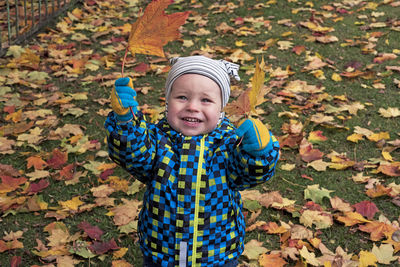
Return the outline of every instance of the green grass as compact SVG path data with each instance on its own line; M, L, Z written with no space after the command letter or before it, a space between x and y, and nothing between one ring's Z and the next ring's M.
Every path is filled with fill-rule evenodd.
M394 53L400 41L400 31L389 26L378 28L367 28L373 22L399 21L398 9L382 3L375 9L361 9L365 3L354 6L346 5L344 1L271 1L264 8L254 8L264 2L250 0L246 1L177 1L169 7L168 12L192 10L192 15L183 28L182 40L191 40L195 43L190 47L183 47L181 41L174 41L164 47L167 56L199 54L205 48L224 47L232 50L225 54L209 52L216 58L229 58L232 52L239 48L253 56L254 60L238 62L242 65L239 87L244 90L251 78L244 70L254 67L257 59L264 58L267 67L271 70L290 68L293 73L285 81L304 80L310 85L322 86L331 97L318 103L312 108L299 111L290 105L304 106L316 96L306 93L299 93L297 98L287 98L280 104L272 104L270 97L279 95L287 83L271 89L271 94L260 107L265 110L262 120L270 126L274 134L279 137L284 135L282 125L290 123L289 118L278 114L288 111L298 113L297 120L303 124L305 137L312 131L321 130L327 141L312 145L326 155L332 152L345 153L347 158L359 162L381 157L382 149L374 142L365 139L355 144L345 139L354 132L356 126L368 129L376 133L389 131L391 141L399 139L400 123L398 118L384 118L378 113L379 108L400 107L400 91L393 79L400 80L400 72L386 70L385 66L399 66L400 58L373 64L374 58L380 53ZM119 42L100 44L114 37L127 39L128 35L119 34L109 27L110 32L93 41L90 36L96 33L89 28L73 31L69 34L59 32L55 24L42 32L47 37L38 37L28 43L25 47L42 46L38 53L41 59L39 71L49 72L51 79L45 83L53 86L33 88L6 79L9 75L8 63L14 58L8 57L0 58L0 87L9 86L12 92L0 95L0 110L13 104L24 112L30 110L51 109L58 120L52 125L43 128L44 141L34 146L23 143L13 146L14 154L1 155L0 164L12 165L24 175L34 170L26 167L26 161L29 156L40 154L46 160L55 148L61 148L62 140L46 140L49 133L68 123L81 125L89 140L101 142L101 150L106 150L103 125L105 117L96 113L100 110L110 108L107 101L111 87L100 84L113 81L121 71L121 62L124 55L123 50L112 53L104 52L103 47L117 46ZM298 147L290 148L284 147L275 175L270 181L257 187L260 192L279 191L283 197L296 201L296 207L301 208L308 200L304 199L304 190L310 185L319 184L321 188L332 190L331 197L337 196L352 204L367 200L374 202L380 210L373 219L382 214L391 221L399 222L399 209L388 196L371 199L365 193L365 184L357 184L350 178L361 171L355 169L316 171L299 157ZM1 213L0 222L4 232L23 230L23 237L19 239L25 247L0 253L1 266L8 266L12 256L22 256L22 266L41 265L55 262L54 258L43 259L34 254L37 239L47 244L49 235L43 228L57 220L53 217L47 217L48 210L29 212L25 209L15 207ZM142 266L142 257L137 241L136 233L120 233L111 216L106 215L110 209L105 207L97 207L87 211L74 214L60 220L67 226L70 236L83 232L76 226L84 220L104 230L103 240L115 239L119 247L129 248L123 259L137 266ZM77 196L86 204L94 204L94 197L90 189L103 184L98 175L89 170L77 184L69 185L55 179L58 170L48 169L51 173L50 186L38 194L53 208L57 208L59 201L65 201ZM64 75L55 76L51 68L59 64L64 71L66 62L55 62L49 55L49 46L57 43L76 44L70 49L71 55L79 59L81 50L93 50L88 56L98 55L95 59L106 57L115 65L106 69L104 62L97 71L86 70L75 78ZM132 22L136 19L139 8L144 8L149 1L141 1L135 8L122 1L107 7L107 1L98 1L102 6L77 6L84 14L83 18L71 22L71 28L80 23L119 26ZM373 244L368 234L357 230L357 226L347 227L335 220L333 226L319 231L318 237L333 252L338 245L357 256L361 250L371 251ZM137 99L140 105L147 104L152 108L161 107L166 73L149 72L135 80L136 87L149 86L153 88L147 95L139 93ZM309 41L312 32L299 24L311 20L317 21L324 27L332 27L330 34L336 36L340 41L326 44ZM71 93L87 92L88 100L72 100L66 108L77 107L89 112L78 117L70 115L63 116L60 104L53 101L59 92L61 98ZM111 163L108 158L96 156L97 150L69 154L68 163L77 163L76 171L86 171L84 165L92 161ZM263 208L258 220L299 224L299 218L286 211ZM271 250L280 250L279 235L269 235L265 231L257 230L247 233L246 242L255 239L264 242L264 246ZM290 48L283 50L276 43L261 54L252 54L252 50L262 49L263 43L270 39L292 42L292 46L304 46L306 51L297 56ZM308 57L317 55L330 64L322 69L326 79L319 79L304 69L309 64ZM345 78L338 82L331 79L332 75L346 72L349 65L357 65L360 71L372 71L373 76L366 78L361 77ZM109 251L104 256L88 259L74 255L75 259L81 260L78 266L110 266L113 259ZM245 26L258 31L258 35L238 36L231 32L218 33L215 29L223 22L236 29ZM335 123L348 129L329 128L307 121L316 113L333 116ZM345 111L329 114L323 112L329 106L337 107L358 102L366 106L355 114ZM375 173L373 168L365 168L362 173L380 181L385 185L398 182L398 178ZM201 17L207 22L204 28L210 31L209 35L195 36L189 33L200 28L194 24L193 17ZM121 198L142 200L143 186L140 192L132 195L119 191L112 194L116 204L121 204ZM242 25L235 25L234 20L238 18L260 18L270 21L264 25L246 22ZM91 41L91 45L71 40L74 33L85 34ZM134 180L118 166L112 175L125 179ZM150 56L136 55L136 64L141 62L148 63L158 58ZM10 126L14 122L6 120L7 112L1 112L0 127ZM8 197L25 196L22 188L6 193ZM104 80L83 82L89 75L97 76L109 77ZM280 168L285 163L296 164L296 169L286 172ZM40 94L50 101L37 107L33 101L40 98ZM374 45L374 53L364 53L362 49L369 43ZM234 3L238 7L219 12L218 3L223 7ZM395 161L400 161L400 151L398 148L390 153ZM326 9L328 5L335 8L341 8L348 13L341 13ZM329 201L325 198L322 206L328 211L331 207ZM33 70L21 64L15 71ZM372 86L377 83L385 84L385 89L377 89ZM5 136L7 139L17 141L18 134ZM243 47L235 46L236 40L248 44ZM346 96L349 101L338 101L337 96ZM271 85L277 79L271 78L264 84ZM372 12L383 12L381 17L374 17ZM130 66L125 68L126 73L134 72ZM248 262L247 257L241 256L240 261ZM314 180L305 179L301 176L306 174ZM316 227L311 227L312 232L317 233ZM167 65L167 61L154 64ZM293 266L295 261L290 261L288 266ZM390 266L400 266L393 261ZM381 37L370 39L373 34ZM208 9L213 4L218 7ZM291 24L283 24L285 19ZM330 162L325 155L324 161Z

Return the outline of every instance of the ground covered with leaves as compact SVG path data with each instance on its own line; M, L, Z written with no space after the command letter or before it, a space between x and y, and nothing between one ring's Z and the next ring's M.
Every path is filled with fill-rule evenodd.
M270 127L281 143L282 151L276 174L269 182L242 193L247 224L245 251L240 259L242 266L399 266L400 244L400 120L400 17L400 1L371 1L348 0L328 1L273 0L269 1L193 1L176 1L167 8L169 13L191 11L186 23L180 29L183 37L164 46L165 57L128 55L125 61L125 75L134 78L141 109L153 123L162 118L164 108L163 85L169 66L166 58L198 54L239 63L242 80L232 85L232 102L226 111L234 123L246 113L259 118ZM121 66L132 24L149 2L136 0L89 0L71 10L26 45L12 46L0 61L0 179L0 261L3 266L141 266L142 258L137 241L137 216L140 209L144 186L108 159L103 124L110 109L109 95L115 79L121 75ZM251 88L257 59L266 75L252 108L245 103L247 89Z

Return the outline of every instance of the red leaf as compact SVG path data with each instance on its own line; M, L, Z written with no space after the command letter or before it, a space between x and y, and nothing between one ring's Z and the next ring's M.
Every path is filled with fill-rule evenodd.
M110 241L106 242L102 242L94 241L94 243L89 247L95 254L99 255L107 253L110 250L115 250L119 249L119 248L113 238Z
M27 179L22 177L20 178L14 178L10 176L5 175L1 175L0 177L2 181L2 182L0 185L0 194L2 193L6 193L11 192L17 189L20 185L25 183L27 180Z
M112 169L108 169L104 171L100 174L100 178L105 181L106 180L107 180L109 176L113 174L114 170Z
M47 179L41 179L39 182L35 183L31 183L29 189L29 193L32 194L39 192L43 190L49 186L49 183Z
M21 260L22 260L21 256L13 256L10 262L10 267L17 267L21 264Z
M75 164L68 164L67 166L63 167L61 171L60 172L60 180L71 180L73 178L74 174L74 172Z
M63 152L57 149L57 148L55 149L54 149L52 153L52 157L47 161L47 163L50 167L54 169L58 169L67 162L68 158L68 156L67 152Z
M142 63L139 64L135 67L132 69L136 72L145 72L149 70L149 65L142 62Z
M95 240L100 240L103 233L103 232L99 227L95 226L93 226L89 223L85 221L82 221L78 226L78 228L82 230L91 238Z
M373 202L369 201L363 201L353 205L357 212L361 214L365 217L366 217L370 220L374 217L375 213L379 211L379 210Z

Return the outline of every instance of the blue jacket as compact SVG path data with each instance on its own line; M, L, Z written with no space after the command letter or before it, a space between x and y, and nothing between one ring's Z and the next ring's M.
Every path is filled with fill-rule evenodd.
M267 181L274 173L276 163L279 157L279 143L272 134L268 152L260 157L254 157L241 150L235 128L225 117L215 130L208 134L196 136L184 136L172 129L164 118L157 124L147 123L139 112L137 120L127 123L122 123L117 120L115 115L112 111L105 122L110 158L124 168L136 178L148 186L144 195L143 206L139 216L139 232L141 248L145 257L151 257L159 266L220 266L240 256L244 248L245 224L242 209L242 201L239 191Z

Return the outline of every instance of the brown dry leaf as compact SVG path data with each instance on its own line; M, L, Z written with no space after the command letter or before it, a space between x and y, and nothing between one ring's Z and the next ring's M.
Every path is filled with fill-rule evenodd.
M124 204L121 204L116 207L111 209L112 212L114 216L114 221L115 225L119 226L126 225L137 217L139 211L139 207L142 205L141 201L135 200L128 200L123 198L121 199L123 203Z
M347 212L351 212L355 209L350 205L351 204L336 196L332 198L331 197L330 201L332 208L339 211L346 213Z
M324 153L317 149L314 149L312 144L309 142L304 138L301 142L299 149L299 153L301 157L302 160L306 162L311 162L317 160L321 160L324 155Z

